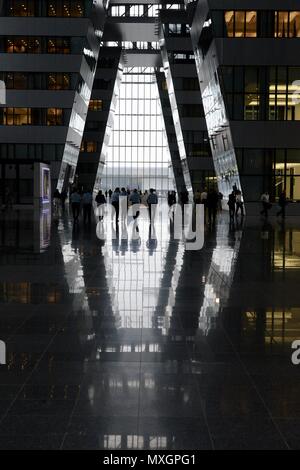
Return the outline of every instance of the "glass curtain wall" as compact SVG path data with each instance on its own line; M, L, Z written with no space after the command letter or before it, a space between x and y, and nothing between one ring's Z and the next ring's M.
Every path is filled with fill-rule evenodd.
M154 188L160 195L175 188L170 154L167 141L154 71L152 68L135 68L125 69L121 86L108 153L102 181L102 187L108 190L119 186L130 190L135 188L142 191Z

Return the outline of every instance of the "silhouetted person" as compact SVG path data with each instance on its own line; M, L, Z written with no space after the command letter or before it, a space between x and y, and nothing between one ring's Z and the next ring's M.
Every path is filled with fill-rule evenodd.
M74 222L78 220L80 212L80 209L81 197L78 190L77 189L71 194L71 198L72 211Z
M147 200L148 207L149 211L149 217L151 222L152 220L155 216L155 212L158 202L158 198L156 194L155 193L154 189L150 189L150 193Z
M285 191L283 191L280 195L279 197L278 204L280 208L281 209L277 212L277 216L279 216L281 215L283 219L285 218L286 214L286 207L288 203Z
M145 206L147 206L148 205L147 200L148 198L148 194L147 189L142 196L141 201L141 203Z
M133 205L138 205L138 208L135 209L140 209L139 208L139 205L141 201L140 195L139 194L137 190L138 189L134 189L130 196L129 195L129 200L132 204ZM138 210L136 210L135 215L133 215L133 218L136 219L139 217L140 211Z
M83 207L83 220L85 225L88 221L88 224L91 224L91 219L92 205L93 199L91 190L88 190L83 193L82 201Z
M233 192L229 195L228 202L229 212L230 220L231 222L234 218L235 212L236 201L236 197L234 191L231 191Z
M116 224L118 224L119 220L119 203L120 191L119 187L117 187L111 197L111 201L112 205L113 206L115 210L116 220Z
M194 203L196 204L200 204L201 202L201 193L199 189L198 188L195 192L194 197Z
M210 189L209 194L208 192L206 203L208 210L209 224L213 224L214 225L216 221L216 217L218 205L218 194L214 189Z
M102 194L102 190L99 190L97 195L95 199L96 203L97 203L98 211L99 221L102 221L104 216L103 211L103 206L106 202L106 199L103 193ZM107 190L106 193L107 195Z
M242 196L241 191L237 190L236 193L236 211L235 213L237 217L239 210L241 211L241 216L244 217L244 206L242 200Z
M187 204L188 204L189 200L189 196L188 191L187 192L186 190L181 192L181 198L180 196L181 202L182 205Z
M120 196L127 197L128 195L126 189L123 187L122 186Z
M202 192L200 196L201 202L202 204L206 205L206 201L208 196L208 194L206 187Z
M260 213L260 214L266 216L264 217L268 217L268 213L271 208L272 207L270 203L270 199L269 195L267 191L265 191L261 196L262 209Z
M58 211L59 207L61 203L61 195L58 189L57 188L54 192L53 197L53 202L54 210L57 211Z
M64 212L65 208L65 202L67 198L67 191L65 190L63 190L61 194L61 203L62 209Z
M172 203L173 205L176 204L177 201L176 196L176 191L173 190L172 193Z

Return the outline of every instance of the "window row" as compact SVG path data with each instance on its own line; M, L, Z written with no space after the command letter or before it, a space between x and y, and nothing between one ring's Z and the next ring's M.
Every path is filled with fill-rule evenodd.
M193 53L189 51L185 52L183 51L179 53L177 52L170 52L169 54L169 58L170 62L181 63L194 63L195 58Z
M248 200L258 200L262 192L266 190L270 193L271 200L275 201L284 190L287 196L291 200L300 200L300 149L237 149L236 153L242 185L247 195Z
M0 38L0 53L13 53L36 54L44 53L53 54L78 54L82 53L84 41L84 38L78 37L74 37L70 38L66 37L43 38L35 36L25 37L20 36L8 37L4 37Z
M153 104L156 100L151 99L147 99L141 96L141 99L131 99L129 95L126 99L120 97L119 104L119 114L127 116L132 115L151 115L153 108Z
M222 11L212 11L212 27L214 30L214 34L218 37L243 38L269 37L282 38L295 38L300 37L300 11L267 11L261 10L257 11L253 10L232 10Z
M142 5L130 5L112 5L108 11L109 16L118 17L156 17L158 14L158 5L150 5L146 4Z
M87 141L83 140L81 144L81 152L88 153L96 153L98 150L98 142L92 141Z
M7 90L38 90L42 89L55 90L65 90L74 89L76 85L77 78L77 74L59 73L34 73L12 72L0 72L0 80L4 81Z
M103 104L102 100L98 99L91 99L89 103L89 110L94 111L102 111L103 109Z
M5 108L0 108L0 125L15 126L30 125L34 125L59 126L67 124L67 119L70 114L69 110L67 110L60 108L48 108L44 109L38 108L11 108L7 107Z
M88 4L91 2L84 0L49 0L45 1L35 0L5 0L2 14L14 17L25 17L43 16L56 17L83 17L88 11Z
M164 31L166 36L185 36L189 35L190 31L190 26L184 23L183 24L177 23L178 24L171 23L167 23L169 24L164 24Z
M221 79L226 98L228 112L231 119L244 120L300 120L300 67L221 67Z
M150 114L145 116L141 114L133 115L125 114L123 115L116 115L114 119L114 129L120 131L125 131L127 132L132 131L136 131L138 130L142 132L147 131L153 131L162 132L162 120L161 116L154 116Z
M135 131L129 130L131 131L124 131L120 130L114 133L112 138L111 145L118 147L119 146L123 147L140 146L147 146L151 147L164 146L165 144L163 132L162 130L142 131L141 130Z
M0 154L2 159L36 159L40 161L61 161L64 149L64 145L60 144L12 144L6 143L4 144L0 144Z

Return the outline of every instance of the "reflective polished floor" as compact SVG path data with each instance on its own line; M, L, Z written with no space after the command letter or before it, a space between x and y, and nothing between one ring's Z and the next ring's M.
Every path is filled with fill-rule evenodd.
M168 220L156 223L151 235L146 214L140 217L137 237L122 237L123 227L115 234L109 229L105 241L97 237L95 225L84 227L82 221L74 228L67 212L51 218L51 213L35 214L25 211L0 215L0 338L7 346L7 365L0 365L0 449L168 449L300 449L300 366L292 365L292 341L300 338L300 223L291 219L284 225L272 219L269 223L253 218L229 226L227 213L219 216L215 229L206 228L204 248L198 251L186 251L183 241L173 239L169 232Z

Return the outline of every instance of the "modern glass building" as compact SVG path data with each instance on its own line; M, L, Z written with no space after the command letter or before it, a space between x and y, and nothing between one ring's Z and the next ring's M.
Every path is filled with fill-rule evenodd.
M299 39L299 5L295 2L261 2L250 1L240 2L220 2L207 0L187 3L191 19L191 36L193 41L198 73L215 167L220 186L224 192L230 191L233 184L241 185L246 203L258 200L260 194L267 190L275 201L283 190L291 200L299 200L299 147L298 143L300 86L298 78L299 70L296 51Z
M198 451L210 449L300 449L300 289L300 0L0 0L0 449L93 449L106 451L110 458L120 451L154 451L156 456L183 451L193 465L201 463ZM122 193L125 210L118 219L119 195L109 193L117 187L128 190ZM227 204L234 189L233 207ZM237 201L246 212L239 215Z

